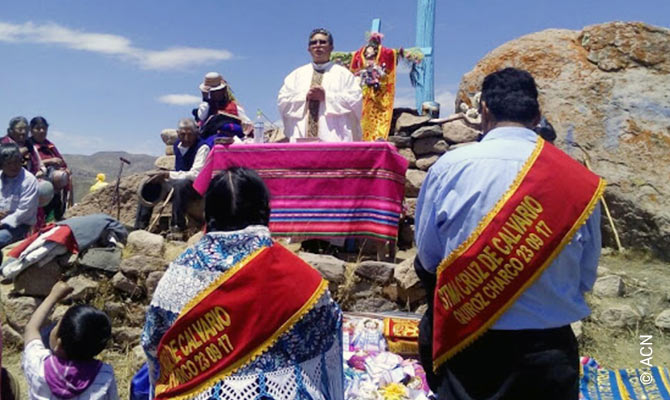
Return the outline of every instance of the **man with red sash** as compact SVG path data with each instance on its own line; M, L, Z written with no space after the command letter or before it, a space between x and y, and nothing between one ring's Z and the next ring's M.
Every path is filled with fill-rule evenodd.
M483 138L479 143L448 152L430 170L423 184L417 205L416 222L417 257L415 267L429 294L429 308L420 325L420 353L432 388L441 399L577 399L579 372L577 341L569 325L591 314L583 295L593 287L601 244L599 199L604 189L604 181L531 130L539 121L540 113L535 81L527 71L507 68L487 76L483 81L481 106Z

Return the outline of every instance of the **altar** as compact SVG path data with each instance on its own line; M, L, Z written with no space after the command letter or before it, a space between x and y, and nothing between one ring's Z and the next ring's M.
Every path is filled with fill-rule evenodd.
M234 144L215 145L210 153L203 169L194 183L194 188L203 196L213 175L234 165L255 169L269 188L271 196L270 230L275 237L314 238L365 238L383 241L396 241L404 196L405 175L408 165L407 160L399 154L395 146L387 142L357 142L339 143L312 142L306 143Z

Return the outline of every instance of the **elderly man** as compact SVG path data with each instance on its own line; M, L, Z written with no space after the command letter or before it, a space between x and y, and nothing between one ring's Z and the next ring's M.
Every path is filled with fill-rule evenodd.
M335 142L361 140L360 120L362 107L362 93L358 82L349 70L330 61L330 55L333 49L333 37L326 29L314 29L309 36L308 49L313 61L293 71L285 79L278 96L278 108L283 120L285 136L293 141L298 138L318 138L323 141Z
M25 237L32 225L36 224L36 218L38 206L38 190L37 179L29 172L22 167L23 159L18 146L13 143L0 144L0 249ZM2 256L0 252L0 261Z
M591 314L583 296L594 284L601 244L599 199L604 189L604 181L555 147L542 139L532 129L541 118L535 81L527 71L507 68L487 76L483 82L481 104L483 138L479 143L446 153L431 168L421 188L416 210L417 271L429 293L429 308L420 325L420 352L432 389L444 399L577 399L579 372L578 346L570 324Z
M194 120L189 118L183 118L179 123L177 132L179 139L174 145L175 163L175 171L162 171L149 173L157 181L167 181L174 190L172 200L171 237L178 239L183 236L186 225L185 214L188 204L192 201L202 198L192 187L193 182L202 168L212 145L206 141L199 139L197 126ZM143 229L148 226L152 212L152 207L139 204L136 216L135 229Z

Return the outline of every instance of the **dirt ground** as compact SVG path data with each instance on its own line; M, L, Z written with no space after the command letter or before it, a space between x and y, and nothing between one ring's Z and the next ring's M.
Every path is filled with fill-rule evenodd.
M581 354L595 358L605 368L632 368L643 367L640 362L644 357L640 355L640 335L651 335L652 364L670 367L670 331L664 332L654 326L654 319L661 311L670 307L670 263L658 261L643 253L629 252L622 254L606 250L601 258L599 275L603 276L612 274L621 276L625 284L625 292L622 298L599 298L590 294L587 298L593 310L592 316L583 321L583 334L580 339ZM101 359L114 365L120 398L128 398L128 390L130 381L141 360L131 349L113 349L104 351ZM644 316L636 326L627 328L608 328L598 321L598 315L601 310L615 304L630 304ZM18 349L5 348L3 352L3 364L15 376L20 377L22 389L22 398L27 398L27 387L20 371L20 354Z

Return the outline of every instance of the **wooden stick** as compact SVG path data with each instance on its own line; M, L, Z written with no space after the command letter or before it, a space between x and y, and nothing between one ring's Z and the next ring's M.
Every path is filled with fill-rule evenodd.
M165 201L162 203L158 212L149 226L147 230L150 233L152 229L158 220L168 202L170 201L174 191L174 188L171 188L166 197Z
M604 210L607 217L613 233L619 252L621 252L624 250L619 237L618 232L616 228L612 217L611 216L608 206L603 195L600 199ZM588 169L592 171L588 158L585 158L585 164ZM586 153L584 149L581 150Z

